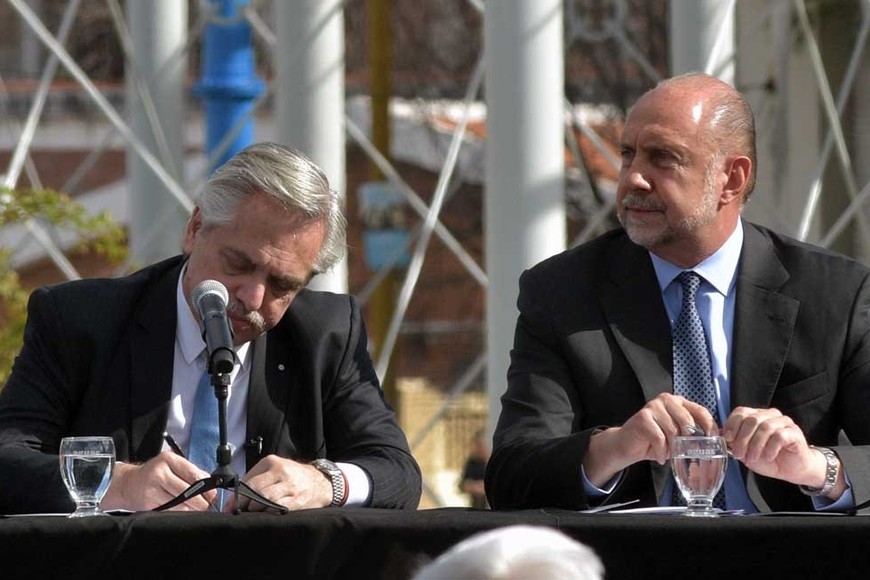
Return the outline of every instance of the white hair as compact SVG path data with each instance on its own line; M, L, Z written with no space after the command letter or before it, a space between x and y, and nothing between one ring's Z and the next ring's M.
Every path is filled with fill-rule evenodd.
M301 152L277 143L263 142L248 146L216 170L209 179L197 203L202 214L204 228L231 223L235 218L235 213L240 203L249 196L257 194L268 195L280 203L291 217L301 218L306 221L322 221L325 227L325 238L314 265L315 273L325 272L343 256L346 243L346 222L342 208L342 200L336 191L330 189L328 181L322 170Z
M514 525L476 534L458 544L418 571L412 580L500 580L545 578L549 580L601 580L604 570L601 561L590 548L551 528L522 525Z

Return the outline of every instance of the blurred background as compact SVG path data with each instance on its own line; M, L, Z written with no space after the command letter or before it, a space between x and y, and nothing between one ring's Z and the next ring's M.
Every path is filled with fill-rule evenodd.
M253 141L274 140L300 149L324 168L334 188L345 196L349 227L347 260L313 286L352 294L363 304L375 366L425 475L423 507L470 504L462 479L470 458L480 461L499 411L516 315L517 279L524 268L616 226L614 198L620 128L630 103L664 77L697 69L715 75L743 90L757 115L759 152L758 185L745 213L748 219L868 262L870 254L867 202L870 191L870 66L866 44L870 21L869 0L114 0L10 0L0 3L0 286L0 381L4 381L21 339L27 293L35 286L83 277L119 275L179 252L182 228L208 174L234 152ZM82 246L108 225L86 219L99 215L118 227L113 236Z

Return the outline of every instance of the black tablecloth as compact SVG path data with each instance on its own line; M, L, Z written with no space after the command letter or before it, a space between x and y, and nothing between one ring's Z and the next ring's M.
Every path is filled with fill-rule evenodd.
M657 577L744 580L755 578L870 578L870 516L775 515L696 519L673 515L582 514L557 510L493 512L454 508L406 512L358 508L328 508L280 515L264 514L151 513L80 519L46 516L0 518L0 578L28 577L231 578L405 579L418 566L475 532L518 523L554 527L592 547L604 561L608 579Z

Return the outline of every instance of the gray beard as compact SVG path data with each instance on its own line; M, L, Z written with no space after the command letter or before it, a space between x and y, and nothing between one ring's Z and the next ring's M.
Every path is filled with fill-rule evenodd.
M718 197L708 176L704 184L705 191L700 204L692 214L685 217L675 224L666 224L657 230L652 230L642 226L635 226L625 219L622 212L618 212L618 218L632 242L648 249L673 242L690 233L695 232L715 219L718 208ZM662 204L655 202L651 203L642 196L629 193L623 200L623 206L627 205L643 209L663 209Z

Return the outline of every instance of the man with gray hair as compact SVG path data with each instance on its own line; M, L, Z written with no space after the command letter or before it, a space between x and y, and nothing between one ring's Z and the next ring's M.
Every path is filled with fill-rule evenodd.
M149 510L172 500L215 468L194 459L198 410L206 406L197 395L206 372L208 350L200 328L200 314L190 294L204 280L218 281L228 290L227 310L236 362L231 373L226 417L232 469L254 492L287 509L348 505L399 508L416 508L421 490L420 472L392 410L384 400L366 348L365 330L359 308L351 297L305 289L314 274L326 271L344 254L346 225L339 198L320 169L300 153L272 142L247 147L212 174L183 234L183 254L148 267L124 278L75 281L36 290L30 298L24 344L0 400L0 513L70 511L73 506L61 480L57 454L62 436L101 435L113 437L118 459L103 509ZM214 489L176 507L185 510L207 510L217 501ZM262 510L264 505L241 498L242 510Z

